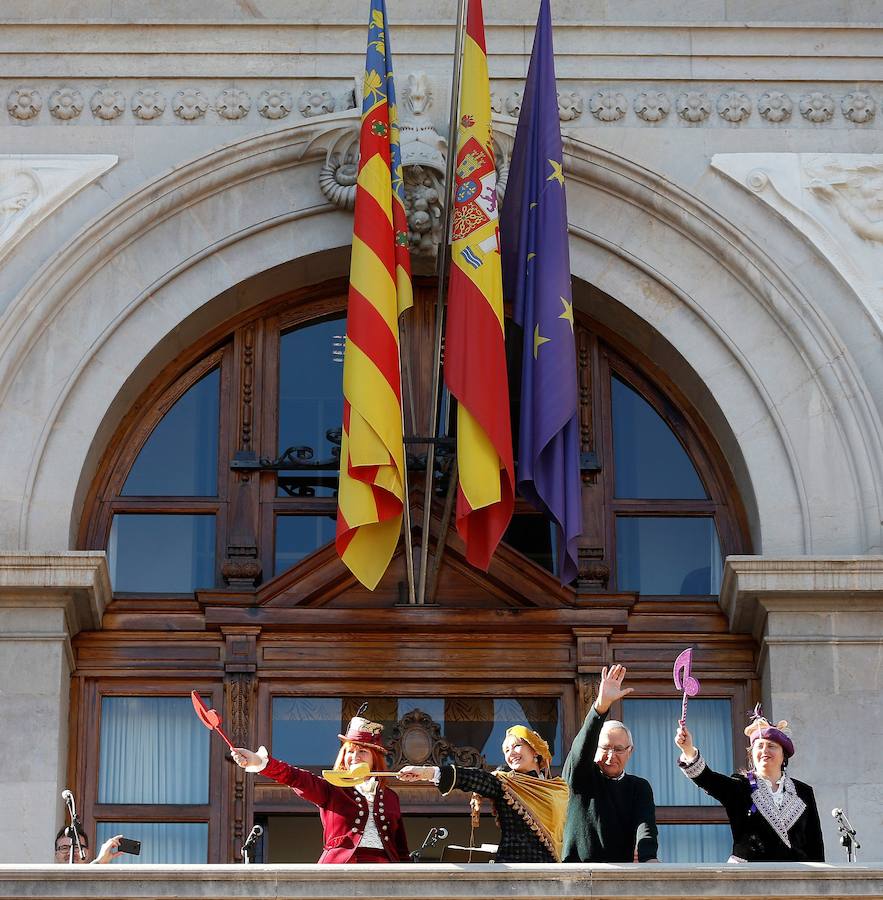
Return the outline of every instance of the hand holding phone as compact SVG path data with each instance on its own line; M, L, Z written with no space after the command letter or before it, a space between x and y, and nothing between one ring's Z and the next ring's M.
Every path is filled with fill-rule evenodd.
M142 842L124 837L119 839L118 848L119 852L135 855L140 855Z

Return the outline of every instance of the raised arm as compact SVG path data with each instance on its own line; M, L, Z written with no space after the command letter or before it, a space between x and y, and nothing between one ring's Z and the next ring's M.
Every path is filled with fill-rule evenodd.
M622 684L627 672L626 667L617 664L609 668L604 666L601 671L598 695L572 745L562 772L562 777L571 786L593 773L594 759L602 726L613 703L632 693L633 688L623 688Z
M323 807L328 805L333 788L328 782L312 773L272 758L263 746L257 752L242 748L235 748L232 752L233 759L242 768L249 772L263 775L290 787L302 798L318 806Z
M404 782L425 781L433 781L444 796L455 789L468 792L473 792L495 800L501 798L503 791L499 779L482 769L449 765L440 767L426 766L405 766L399 772L397 777Z
M721 774L710 768L700 754L694 743L692 734L685 726L679 725L675 735L675 744L682 750L678 764L686 775L701 789L727 807L740 801L744 786L744 779Z

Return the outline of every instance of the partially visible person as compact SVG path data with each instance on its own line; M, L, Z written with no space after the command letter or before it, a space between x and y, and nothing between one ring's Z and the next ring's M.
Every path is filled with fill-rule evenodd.
M674 741L681 751L679 766L696 785L720 802L726 810L733 837L733 846L729 862L759 862L824 861L824 847L819 817L812 787L787 775L786 768L795 751L788 723L783 720L772 726L763 716L758 705L752 723L744 730L749 739L750 769L729 776L712 771L696 747L691 732L684 726L678 726Z
M625 773L626 767L633 751L632 733L621 721L606 720L611 706L634 690L621 687L628 670L623 665L602 668L597 697L571 747L562 774L571 791L564 840L564 862L619 863L638 862L657 862L658 839L652 786L645 779Z
M107 864L122 853L119 849L119 842L123 835L117 835L110 838L103 843L96 858L92 859L87 836L84 832L80 832L80 844L85 853L85 859L80 859L75 847L73 863L78 864ZM68 827L64 827L56 834L54 855L56 863L69 863L73 839L68 833Z
M514 725L507 730L502 747L504 758L509 769L490 772L477 768L448 765L443 767L425 766L404 766L397 776L405 782L432 781L444 796L454 789L474 793L492 800L501 835L495 862L560 862L568 789L562 779L550 777L551 751L547 742L536 732L522 725Z
M248 772L260 773L292 788L297 795L318 807L324 835L323 851L317 862L325 864L405 862L409 860L408 847L397 794L383 784L383 779L372 778L354 787L338 787L307 771L270 757L265 747L260 747L257 753L242 747L232 750L233 760ZM348 771L365 762L371 771L386 771L386 749L382 741L383 726L356 715L350 722L346 734L337 735L342 743L334 766L336 770Z

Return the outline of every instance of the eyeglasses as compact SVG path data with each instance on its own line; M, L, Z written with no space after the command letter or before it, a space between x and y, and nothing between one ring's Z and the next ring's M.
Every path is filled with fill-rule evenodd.
M626 753L633 748L631 744L626 746L599 746L598 749L603 753L613 752L613 753L621 755Z

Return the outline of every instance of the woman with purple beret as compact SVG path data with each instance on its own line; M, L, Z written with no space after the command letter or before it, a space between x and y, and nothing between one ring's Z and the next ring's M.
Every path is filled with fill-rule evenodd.
M763 718L758 704L751 724L744 730L749 739L750 769L729 776L713 771L696 748L691 732L684 726L679 726L674 741L681 751L679 764L686 776L725 807L733 836L733 847L729 862L763 862L824 861L824 848L819 817L813 791L810 786L789 776L785 770L795 751L787 721L781 721L774 725Z

